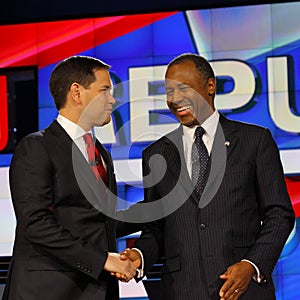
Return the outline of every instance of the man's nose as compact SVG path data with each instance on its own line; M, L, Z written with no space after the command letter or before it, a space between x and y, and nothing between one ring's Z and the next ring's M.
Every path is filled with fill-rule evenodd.
M175 89L174 92L173 97L173 101L174 103L178 103L183 100L183 96L182 92L178 89Z
M113 95L110 95L109 102L111 105L115 104L116 102L115 97L114 99Z

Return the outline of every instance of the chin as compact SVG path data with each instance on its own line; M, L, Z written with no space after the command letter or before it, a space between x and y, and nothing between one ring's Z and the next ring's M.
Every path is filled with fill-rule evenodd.
M178 120L180 123L182 125L190 127L195 125L197 124L197 120L193 119L186 119L178 118Z
M111 119L110 115L102 124L101 126L108 125L106 124L110 123Z

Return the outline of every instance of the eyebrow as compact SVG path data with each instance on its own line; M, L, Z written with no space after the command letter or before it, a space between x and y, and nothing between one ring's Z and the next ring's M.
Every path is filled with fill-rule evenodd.
M190 84L186 82L179 82L178 85L179 86L185 85L190 86Z
M100 88L103 89L108 89L113 88L109 85L100 85Z
M178 87L177 88L187 87L191 87L191 85L187 83L183 83L179 82L178 83L175 88ZM175 87L169 87L167 84L165 89L168 90L173 90L174 88Z

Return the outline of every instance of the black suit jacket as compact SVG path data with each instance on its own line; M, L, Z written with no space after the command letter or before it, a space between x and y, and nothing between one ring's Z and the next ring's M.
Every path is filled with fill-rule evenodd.
M286 240L294 224L294 214L286 188L278 150L269 130L257 126L229 120L221 115L217 135L224 133L223 142L221 138L215 139L210 160L214 160L223 151L225 155L224 163L210 164L214 168L213 177L209 179L202 196L215 189L214 184L219 182L210 202L199 209L199 201L193 191L192 184L187 171L183 154L182 133L181 126L145 149L143 153L143 170L146 180L145 201L152 201L160 199L172 195L173 201L177 203L183 200L184 204L178 209L163 219L147 224L135 246L141 249L144 256L146 273L150 270L153 263L161 256L166 257L161 273L162 299L185 299L194 300L219 299L218 293L224 281L218 277L231 265L245 258L256 264L265 278L264 283L258 284L252 279L247 291L240 299L256 300L275 299L274 288L271 275ZM163 177L161 164L149 167L149 159L156 154L161 154L165 159L167 168ZM154 178L161 178L160 182L156 183Z
M109 189L113 193L108 193L106 187L97 185L94 175L83 156L62 127L55 120L47 129L27 136L19 143L13 157L10 169L10 184L12 199L17 221L16 233L12 261L9 272L9 276L3 299L49 300L70 299L85 299L90 300L119 299L117 280L111 276L103 269L107 256L107 251L116 251L116 222L100 212L103 206L110 202L110 208L114 209L115 205L114 192L116 195L116 184L112 161L109 153L97 141L97 146L106 163L109 182Z

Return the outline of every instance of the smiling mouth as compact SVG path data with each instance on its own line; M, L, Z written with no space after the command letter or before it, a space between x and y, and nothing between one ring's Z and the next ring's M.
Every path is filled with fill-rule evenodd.
M182 116L182 117L191 113L192 107L191 105L187 105L183 106L180 106L175 108L176 113L178 116Z
M191 109L191 106L189 105L185 106L183 106L176 108L177 113L178 112L181 112Z

